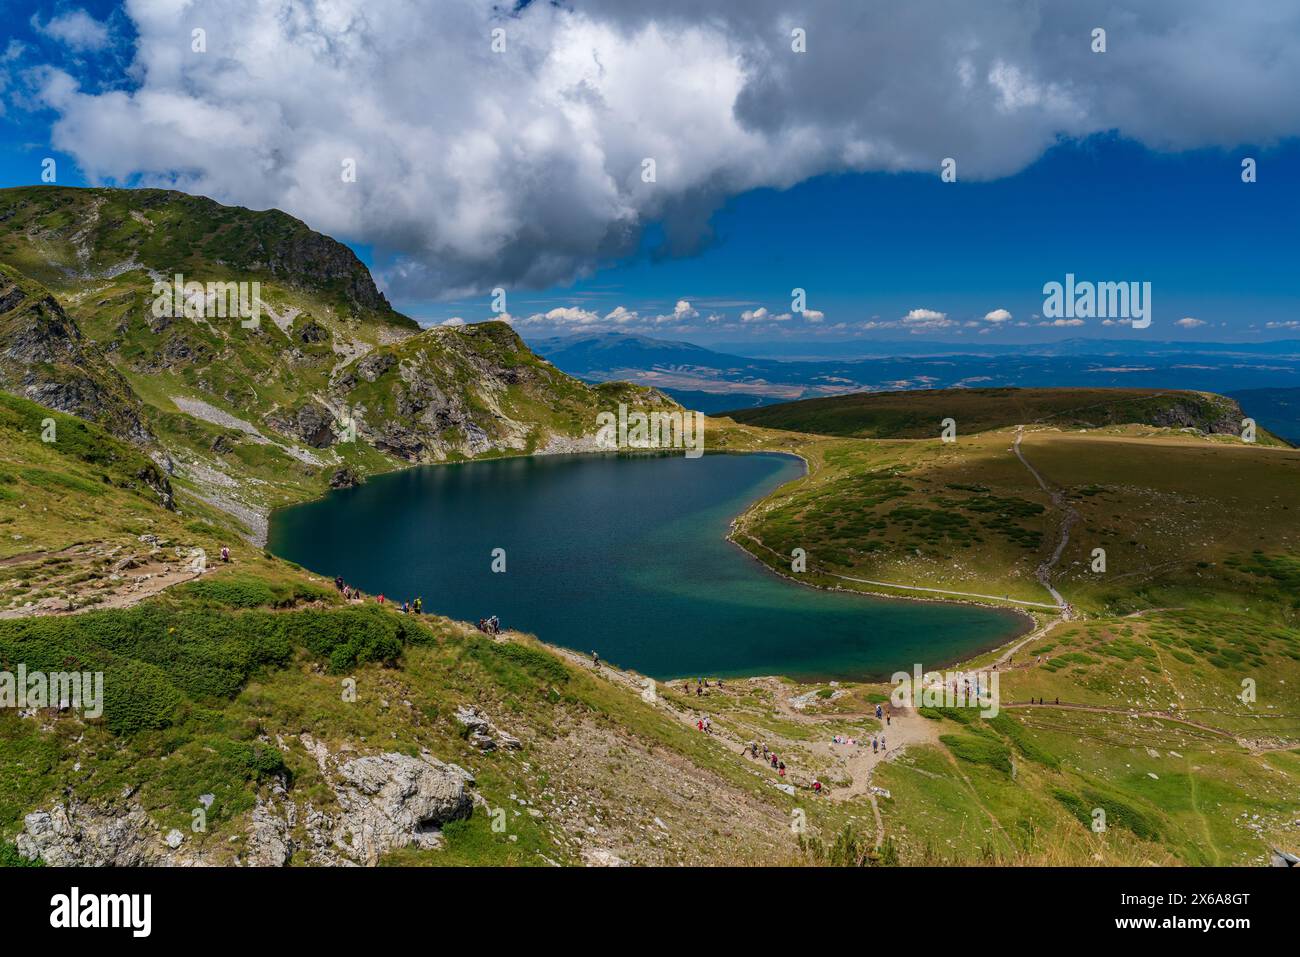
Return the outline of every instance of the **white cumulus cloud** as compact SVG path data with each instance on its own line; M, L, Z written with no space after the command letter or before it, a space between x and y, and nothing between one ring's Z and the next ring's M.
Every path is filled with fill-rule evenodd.
M102 50L109 45L109 30L106 24L97 20L83 9L78 8L56 16L43 24L35 13L30 22L32 27L36 32L62 42L71 49L78 52Z
M1113 38L1106 55L1091 54L1087 40L1096 16L1083 5L1051 3L1029 15L1022 0L921 0L862 10L847 30L843 5L803 0L657 0L598 0L569 4L534 2L518 10L494 0L123 0L137 38L126 87L92 89L56 67L35 71L39 102L53 111L52 146L72 154L92 182L127 181L180 188L255 208L280 207L319 230L370 246L389 291L398 296L452 298L494 288L541 288L587 275L601 262L633 252L647 223L663 223L663 252L690 254L709 237L709 218L728 197L759 187L785 188L812 176L843 171L937 171L943 157L956 157L963 181L1008 176L1032 162L1060 138L1113 130L1160 150L1271 142L1300 133L1300 9L1292 3L1116 0L1107 11ZM36 23L42 31L82 50L110 44L114 32L79 8ZM791 23L807 29L808 53L790 51ZM191 30L207 29L207 53L191 52ZM642 180L645 159L655 160L654 183ZM505 49L491 49L495 28L504 29ZM355 161L355 183L340 176L348 160Z

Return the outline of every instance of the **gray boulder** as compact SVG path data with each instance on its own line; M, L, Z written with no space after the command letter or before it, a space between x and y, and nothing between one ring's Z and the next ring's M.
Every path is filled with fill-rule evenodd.
M440 827L450 821L469 817L474 806L464 777L451 767L433 759L411 757L396 752L352 759L340 765L336 795L342 812L335 828L335 841L360 863L374 865L383 853L412 845L427 848L441 846Z

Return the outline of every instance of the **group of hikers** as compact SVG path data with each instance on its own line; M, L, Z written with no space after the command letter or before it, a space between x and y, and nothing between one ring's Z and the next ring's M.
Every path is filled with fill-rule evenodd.
M767 744L751 740L741 752L749 758L763 761L783 779L786 775L786 765L777 753L769 749ZM837 734L832 737L831 744L835 745L866 746L866 740ZM884 753L887 749L886 736L882 733L871 736L871 747L875 753ZM892 714L885 711L878 703L875 708L875 717L879 720L884 720L887 726L891 726ZM706 716L696 723L701 731L711 732L710 719ZM822 794L824 789L820 780L814 779L809 786L815 794Z
M335 576L334 583L336 588L347 601L364 601L365 595L361 590L348 585L341 576ZM423 610L422 597L418 596L412 600L401 602L400 609L403 614L422 614ZM377 604L386 605L388 601L382 592L376 596Z
M832 736L831 745L866 746L866 737L861 739L839 734ZM885 734L872 735L871 746L876 754L887 750ZM892 713L885 713L882 705L878 703L875 708L875 716L877 720L884 720L887 726L891 725Z
M742 753L753 759L759 759L761 750L761 760L779 773L780 778L786 776L786 765L776 752L770 750L765 742L760 745L758 742L751 740Z
M872 735L871 744L874 752L879 753L887 750L885 734ZM887 727L891 725L892 713L886 713L881 704L877 703L875 707L875 717L877 721L884 719ZM840 743L848 743L865 747L866 742L864 737L860 742L855 739L842 739Z
M364 601L366 595L359 589L351 586L346 583L342 576L336 576L334 580L335 587L347 601ZM480 618L477 623L477 627L480 632L491 635L501 635L501 625L499 617L495 615L489 618ZM411 600L403 600L400 604L400 611L404 614L423 615L423 600L420 595ZM390 604L384 593L379 593L375 598L376 602L381 605Z
M702 696L708 693L705 689L714 686L710 684L709 679L697 678L695 686L695 693L697 697ZM691 685L689 680L683 680L683 693L687 695L691 695ZM716 682L716 688L720 690L724 687L723 681L720 677Z

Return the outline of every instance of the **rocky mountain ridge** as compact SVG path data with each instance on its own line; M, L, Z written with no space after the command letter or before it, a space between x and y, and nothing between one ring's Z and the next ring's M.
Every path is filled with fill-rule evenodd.
M94 418L124 438L149 446L180 488L238 518L254 541L262 541L269 510L404 464L455 461L489 455L593 449L597 414L619 406L674 407L655 389L615 383L591 388L537 357L505 322L427 329L393 310L353 251L276 209L259 213L172 191L26 187L0 191L0 263L6 263L0 302L6 305L0 385L55 408ZM214 313L213 292L178 311L154 287L178 276L198 282L258 285L256 323Z

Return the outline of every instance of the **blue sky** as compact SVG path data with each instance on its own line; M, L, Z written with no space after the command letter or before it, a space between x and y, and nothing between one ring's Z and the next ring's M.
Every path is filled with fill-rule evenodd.
M1066 335L1117 335L1117 330L1098 327L1038 328L1043 283L1074 273L1079 279L1152 282L1154 322L1142 335L1156 339L1247 340L1296 337L1300 330L1266 326L1300 319L1297 277L1300 260L1300 146L1293 142L1277 148L1159 154L1110 134L1060 144L1023 173L991 182L947 183L927 174L851 174L820 176L787 190L757 190L732 199L713 219L713 239L697 256L666 258L656 252L663 240L658 230L649 230L637 255L604 268L590 279L520 298L531 312L573 302L597 311L627 302L648 313L670 313L677 298L687 298L696 308L733 312L747 307L789 312L791 288L806 288L810 307L828 314L823 324L859 320L889 322L920 308L944 313L954 321L976 321L999 307L1033 326L1005 329L1007 341L1038 341ZM486 298L416 308L433 316L477 315L486 311ZM1241 157L1257 158L1258 181L1241 182ZM750 335L808 335L806 328L783 330L778 322ZM907 330L882 328L861 333L883 339L901 339ZM926 337L971 336L971 329L927 329ZM1203 321L1205 326L1174 325L1188 316Z
M981 35L938 93L918 93L917 116L959 94L973 99L928 123L898 117L898 100L932 80L931 66L877 109L840 95L858 63L823 54L824 77L753 68L753 48L735 49L759 3L737 9L733 32L721 47L709 24L645 22L616 0L502 15L476 0L451 0L426 24L386 23L358 0L328 6L307 0L308 24L256 23L257 5L243 6L258 51L217 17L252 0L195 0L182 18L160 18L144 4L7 1L9 35L0 35L0 187L39 182L44 157L57 159L59 184L172 185L255 208L277 205L355 248L400 309L424 322L489 319L492 288L506 289L508 314L526 336L609 329L703 342L822 339L1033 341L1079 336L1250 341L1300 336L1294 275L1300 256L1300 125L1263 80L1252 80L1256 107L1216 103L1211 88L1156 86L1131 48L1157 55L1151 36L1113 31L1113 59L1045 57L1041 48L1074 43L1079 29L1065 13L1023 37L1015 20L965 26ZM535 54L517 64L483 55L455 68L465 90L412 89L407 73L377 79L368 52L379 46L384 70L410 56L413 69L427 70L428 48L408 49L406 36L476 35L501 22ZM1043 285L1071 273L1080 280L1151 283L1153 323L1143 330L1091 321L1062 327L1042 319ZM1218 28L1214 61L1198 68L1228 87L1271 37L1268 23ZM898 26L898 43L949 48L949 38L924 24ZM329 159L359 154L363 181L350 192L338 186ZM385 149L371 146L376 108L407 124ZM267 64L283 60L324 105L290 92ZM584 114L567 92L575 81L596 89L604 110ZM636 176L642 154L660 157L660 181L648 188ZM801 84L809 84L793 120L767 128ZM210 31L204 57L190 55L190 32L201 22ZM502 125L498 114L523 97L534 107ZM941 181L938 159L957 156L957 182ZM1242 183L1242 158L1257 160L1257 183ZM807 313L791 314L791 293L806 290ZM591 47L599 70L569 63ZM193 133L195 116L226 135ZM532 113L554 107L549 124L534 123ZM790 147L793 130L818 148ZM356 3L355 17L338 21L338 9ZM645 93L644 69L663 79ZM1276 52L1290 70L1294 46Z

